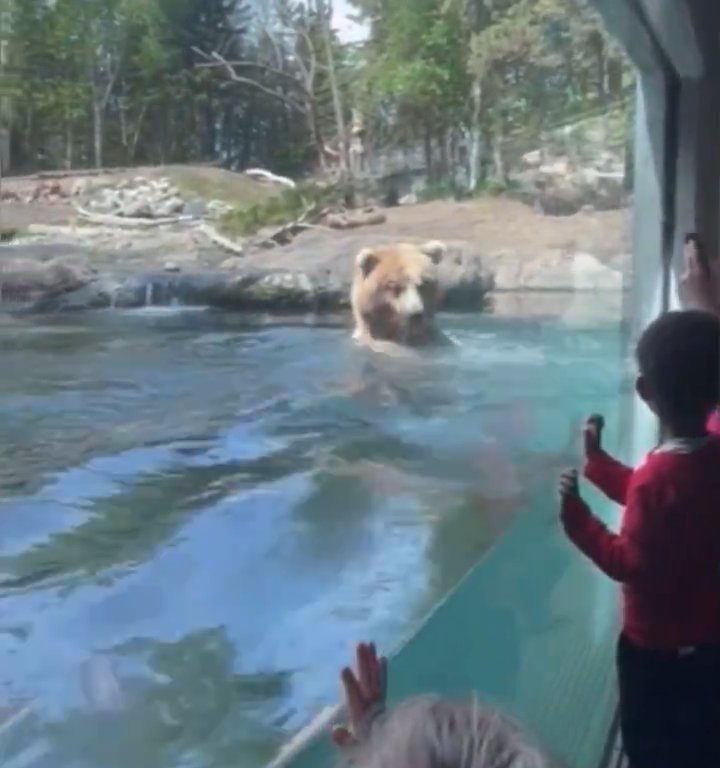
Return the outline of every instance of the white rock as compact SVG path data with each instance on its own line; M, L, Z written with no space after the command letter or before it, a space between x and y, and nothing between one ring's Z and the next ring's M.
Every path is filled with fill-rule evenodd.
M542 163L542 153L540 149L529 152L522 156L521 161L525 168L539 168Z
M243 258L239 257L231 257L221 263L220 269L224 271L234 271L241 268L243 264Z
M579 253L574 256L572 264L573 286L576 291L596 291L611 290L618 291L623 289L623 277L622 273L603 264L596 257L586 253Z
M182 199L178 197L173 197L156 205L153 210L154 216L158 218L165 218L180 214L184 208L184 203Z
M418 198L416 194L410 193L400 198L398 202L400 206L416 205L418 202Z
M129 203L121 208L119 212L120 215L129 218L152 218L152 210L149 202L143 198Z

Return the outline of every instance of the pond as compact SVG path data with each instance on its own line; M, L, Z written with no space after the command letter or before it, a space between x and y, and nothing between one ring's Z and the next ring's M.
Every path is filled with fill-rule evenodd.
M553 526L555 478L559 470L578 461L577 427L588 411L614 411L623 372L621 333L614 323L568 326L557 319L445 315L439 321L457 343L455 348L409 360L376 359L353 346L344 318L258 318L205 311L112 311L66 317L0 319L0 598L0 705L14 703L21 713L0 730L0 752L5 766L49 768L248 768L256 768L337 693L336 674L357 639L375 639L384 650L397 647L434 605L523 514L531 499L546 498L547 526Z

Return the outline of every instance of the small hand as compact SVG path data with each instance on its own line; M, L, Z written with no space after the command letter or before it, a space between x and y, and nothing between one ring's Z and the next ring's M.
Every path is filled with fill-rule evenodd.
M716 260L711 262L704 258L701 249L701 245L696 236L688 235L685 240L683 255L683 270L679 279L679 289L680 297L684 304L715 312L718 306L717 287L718 283L717 264Z
M578 475L577 470L568 470L561 475L559 489L561 500L565 500L571 498L580 498Z
M357 647L357 674L348 666L341 671L341 681L344 691L345 704L348 720L348 726L337 726L333 728L331 738L335 745L342 748L346 747L366 736L375 717L382 712L385 706L387 686L387 661L385 657L378 658L374 644L361 643Z
M581 497L579 487L578 474L576 470L568 470L561 475L559 486L560 503L560 520L566 531L569 530L568 526L573 516L579 513L584 514L589 514L590 510L587 504Z
M604 418L600 415L592 415L586 420L583 431L585 457L588 459L602 452L602 431L604 427Z

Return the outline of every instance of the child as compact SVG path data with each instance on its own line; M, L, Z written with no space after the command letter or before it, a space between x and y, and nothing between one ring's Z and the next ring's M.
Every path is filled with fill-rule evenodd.
M654 322L644 333L637 347L637 393L659 418L665 440L633 471L610 457L601 446L602 419L594 416L585 424L586 477L612 499L626 506L620 534L611 533L593 514L579 494L576 472L567 473L561 480L561 521L570 540L607 575L622 584L623 616L617 655L622 739L632 768L707 768L720 765L720 438L707 432L708 419L718 401L720 378L720 320L707 312L670 312Z

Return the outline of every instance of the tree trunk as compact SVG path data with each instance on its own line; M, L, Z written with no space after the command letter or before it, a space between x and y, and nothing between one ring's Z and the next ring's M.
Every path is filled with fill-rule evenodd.
M482 85L479 79L473 83L472 96L472 120L470 129L469 174L469 192L476 192L481 179L482 145L481 117L482 103Z
M143 124L147 110L147 103L145 103L142 108L138 117L131 143L129 150L129 155L131 163L135 161L137 154L137 150L139 139L141 135Z
M127 107L124 99L118 99L118 115L121 138L121 142L127 153L129 143L127 119Z
M66 118L66 126L65 139L66 143L65 162L66 169L68 170L72 169L74 160L74 128L72 118L68 115Z
M94 156L95 167L99 169L103 167L103 144L104 118L102 106L96 99L93 104L93 134Z
M503 131L501 127L497 127L492 142L492 153L494 169L494 179L503 186L507 186L508 180L503 148Z
M346 127L342 99L338 85L337 80L331 33L328 19L329 13L332 9L332 0L316 0L316 10L318 15L325 47L329 83L331 90L341 157L341 167L344 172L349 173L350 167L349 138Z
M308 126L310 130L315 150L317 154L320 171L324 173L327 169L325 153L325 143L320 128L316 100L308 95L307 104L307 114Z
M429 127L426 131L424 141L425 163L428 181L433 182L435 179L435 172L433 160L433 156L432 133Z
M447 131L441 131L438 138L438 145L440 161L440 173L439 173L441 181L446 181L449 177L450 163L449 156L448 135Z

